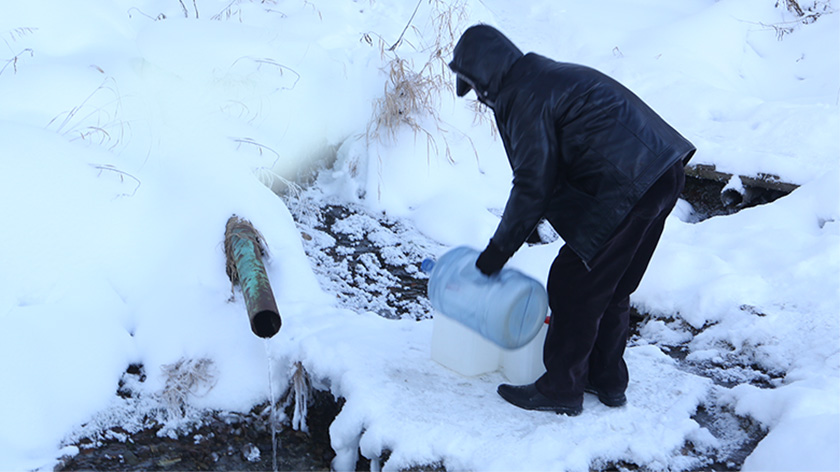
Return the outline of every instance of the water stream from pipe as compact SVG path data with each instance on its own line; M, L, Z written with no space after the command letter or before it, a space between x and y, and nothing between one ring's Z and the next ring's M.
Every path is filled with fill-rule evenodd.
M272 357L269 343L269 339L265 339L265 345L268 368L269 401L269 421L271 429L272 457L272 472L278 472L277 462L276 431L275 402L272 368Z

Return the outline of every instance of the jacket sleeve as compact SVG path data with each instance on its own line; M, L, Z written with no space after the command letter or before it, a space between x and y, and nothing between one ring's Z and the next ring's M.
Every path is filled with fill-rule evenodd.
M501 221L491 241L508 259L516 252L535 228L544 215L556 185L558 176L559 158L555 155L557 137L555 135L548 105L544 104L538 110L519 109L514 117L501 133L513 174L513 185L503 213Z

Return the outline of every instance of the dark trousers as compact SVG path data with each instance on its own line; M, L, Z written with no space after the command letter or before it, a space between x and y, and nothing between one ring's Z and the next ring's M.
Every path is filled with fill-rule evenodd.
M570 403L581 402L586 384L607 392L624 392L628 383L628 372L623 357L629 330L630 296L638 286L660 238L666 218L673 208L685 183L683 164L679 163L664 173L643 196L604 246L589 264L589 269L568 246L563 246L551 267L547 285L551 315L550 325L544 347L544 362L547 372L537 380L537 389L549 398Z

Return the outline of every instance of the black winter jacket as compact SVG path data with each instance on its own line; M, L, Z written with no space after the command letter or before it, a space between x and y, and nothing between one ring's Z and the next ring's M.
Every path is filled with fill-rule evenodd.
M497 124L513 173L513 186L500 223L490 243L507 259L520 247L542 218L546 218L572 250L586 263L590 261L645 192L665 171L677 162L687 163L695 151L694 146L669 125L632 92L611 78L589 67L555 61L533 53L524 54L498 30L486 25L478 25L467 29L456 46L450 68L466 81L459 81L458 94L462 95L473 87L479 99L493 108Z

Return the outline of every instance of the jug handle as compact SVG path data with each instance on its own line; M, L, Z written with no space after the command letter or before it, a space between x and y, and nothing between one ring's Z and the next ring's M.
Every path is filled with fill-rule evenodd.
M501 271L495 273L490 275L486 275L479 270L475 263L475 259L471 259L461 270L460 273L461 277L476 284L482 285L494 283L496 281L500 278Z

